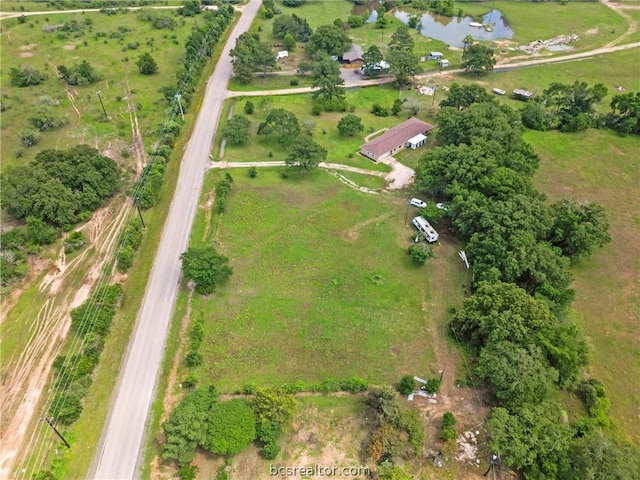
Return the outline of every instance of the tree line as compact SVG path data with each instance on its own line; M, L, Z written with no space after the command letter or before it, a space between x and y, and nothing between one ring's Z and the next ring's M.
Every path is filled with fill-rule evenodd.
M527 478L609 478L632 479L638 470L640 459L637 450L613 438L605 438L599 428L611 424L606 411L609 404L601 381L583 376L589 360L588 343L580 327L571 320L568 309L573 298L571 266L587 257L610 240L604 208L592 202L579 203L571 199L563 199L551 205L533 185L532 178L540 159L522 137L522 122L518 111L497 103L482 87L453 85L437 117L439 145L422 157L416 171L416 185L430 195L447 199L452 231L464 242L474 278L472 295L453 313L449 328L452 337L468 346L477 360L472 368L475 377L490 386L496 405L487 424L492 452L499 455L504 466L516 468ZM561 405L555 399L560 389L583 399L587 414L570 422L564 421Z

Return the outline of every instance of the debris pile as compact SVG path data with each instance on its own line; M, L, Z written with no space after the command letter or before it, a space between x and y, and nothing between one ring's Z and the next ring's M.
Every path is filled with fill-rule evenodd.
M466 431L457 438L458 452L455 458L457 461L474 465L479 465L480 461L478 457L478 442L477 437L480 432Z
M560 45L565 45L579 40L579 36L575 34L570 35L561 35L545 40L536 40L531 42L526 46L519 46L518 48L523 51L529 54L537 53L541 50Z

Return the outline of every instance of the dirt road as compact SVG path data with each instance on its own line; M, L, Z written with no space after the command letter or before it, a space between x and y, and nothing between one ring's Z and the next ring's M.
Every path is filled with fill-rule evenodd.
M142 453L145 429L153 400L171 317L181 277L179 254L186 250L198 200L209 161L208 157L221 112L227 84L232 72L229 52L239 35L249 28L261 4L260 0L252 0L244 7L242 15L229 37L213 74L209 81L202 106L191 139L188 144L182 162L176 189L133 333L119 377L108 416L90 473L92 478L113 480L134 478L139 475L138 468Z

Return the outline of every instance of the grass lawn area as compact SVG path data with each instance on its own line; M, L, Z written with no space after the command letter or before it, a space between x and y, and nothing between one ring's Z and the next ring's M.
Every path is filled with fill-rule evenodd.
M565 4L558 2L532 2L499 0L489 3L456 2L456 8L460 8L469 15L478 16L487 13L494 7L504 14L514 32L514 36L512 40L521 44L525 44L537 39L547 39L563 34L576 34L580 35L580 40L571 44L578 50L584 50L606 44L626 32L627 26L625 19L611 9L599 2L569 2Z
M261 169L257 179L236 175L226 212L208 230L207 241L215 239L219 247L229 258L234 270L232 278L211 297L194 296L191 319L204 314L206 334L202 349L204 363L195 371L201 382L212 382L223 391L232 391L248 383L271 385L300 380L313 381L357 375L375 383L393 382L408 372L420 372L428 376L437 373L428 331L432 316L421 311L422 303L430 300L429 276L433 266L413 267L406 251L413 228L404 225L405 207L403 199L379 195L368 195L346 187L325 172L317 170L304 177L281 180L278 169ZM191 243L202 243L205 215L199 210Z
M189 34L196 19L177 17L178 26L173 30L153 29L149 22L140 21L134 12L109 15L97 13L75 14L55 14L29 17L26 23L20 25L16 19L2 20L0 86L6 111L2 113L0 134L3 169L10 165L24 164L33 159L38 151L48 148L66 148L82 142L108 149L115 158L131 144L131 128L126 97L130 88L135 103L140 130L148 148L157 136L157 126L165 117L166 104L158 88L164 85L175 85L175 72L184 54L184 40ZM29 126L28 117L43 97L49 97L60 104L53 107L55 113L68 119L67 125L43 132L40 140L34 147L26 148L19 145L16 134ZM55 77L53 67L60 65L71 66L86 59L95 69L101 80L90 85L71 86L69 90L77 107L76 111L66 93L63 83ZM22 65L34 67L49 76L41 85L22 88L10 85L9 70ZM139 55L149 51L160 67L158 73L148 76L140 74L135 63ZM42 26L62 24L73 19L91 21L81 32L44 32ZM96 93L99 89L110 121L106 122Z
M252 123L250 140L245 144L238 146L226 145L223 159L230 162L247 161L282 161L287 157L286 148L279 145L275 139L256 135L258 125L264 120L271 109L283 108L296 114L301 123L308 119L314 122L313 139L329 150L327 161L380 171L390 171L385 164L376 164L358 155L359 146L365 143L364 136L386 127L391 127L407 119L409 111L405 109L399 116L377 117L370 113L372 105L377 103L390 108L395 99L409 97L408 105L417 101L422 108L418 116L427 120L428 106L431 102L431 97L421 96L413 96L408 92L400 92L394 87L386 85L382 86L352 89L347 91L347 101L356 107L354 114L362 118L365 129L362 134L349 137L340 136L335 125L349 112L325 112L318 116L311 116L313 101L311 94L248 98L255 104L255 112L250 117ZM242 113L246 99L229 100L234 103L234 113ZM215 156L219 156L219 135L213 152Z
M360 187L363 187L375 190L382 189L387 186L387 182L383 178L376 176L368 175L341 170L335 172L339 175L354 183Z
M525 136L542 158L541 167L536 176L536 185L554 201L563 197L572 197L580 201L594 201L604 206L607 210L611 234L613 241L587 261L576 266L576 280L574 286L577 292L577 298L573 305L577 316L583 323L593 346L591 368L593 373L605 383L611 403L611 414L622 431L637 444L640 437L640 424L637 419L640 406L640 351L637 344L640 322L640 303L638 293L640 282L640 202L637 195L640 170L638 159L640 140L636 137L620 137L610 131L590 130L577 134L528 131Z
M230 80L228 87L229 90L236 91L252 91L284 89L290 88L311 87L313 83L313 80L311 76L289 75L268 75L266 78L261 76L256 76L250 84L245 85L238 82L235 77ZM291 79L298 79L298 85L291 85Z

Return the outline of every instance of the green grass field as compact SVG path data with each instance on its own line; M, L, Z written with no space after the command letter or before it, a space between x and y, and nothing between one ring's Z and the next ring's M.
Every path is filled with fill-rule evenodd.
M593 374L604 382L611 400L611 414L622 431L637 444L640 439L640 424L637 419L640 406L640 352L637 341L640 334L640 303L638 295L640 264L640 205L638 193L640 139L636 137L620 137L609 131L591 130L577 134L564 134L557 132L527 132L525 136L542 158L541 167L536 177L536 184L553 201L562 197L572 197L580 201L594 201L606 207L613 241L587 261L577 266L575 288L578 296L573 305L578 318L584 325L593 346L591 368Z
M251 83L246 85L240 83L234 78L231 79L228 86L228 89L234 91L248 91L271 90L293 88L308 87L312 86L313 80L311 76L289 75L270 75L266 77L256 76ZM291 85L291 80L296 79L299 83L296 85Z
M166 105L158 88L164 85L175 85L175 72L184 53L184 39L189 35L195 19L187 18L184 24L171 30L154 30L149 23L140 21L134 12L110 16L98 13L74 14L57 14L29 17L27 23L20 24L14 19L2 21L2 41L0 87L2 91L2 102L6 109L2 114L0 138L3 169L10 165L23 164L32 159L39 150L47 148L65 148L81 142L100 146L117 158L131 143L131 128L126 98L129 87L136 105L139 125L145 144L148 148L157 138L156 126L165 118ZM65 116L69 122L65 126L43 132L40 140L34 147L26 148L19 145L16 134L29 126L28 117L44 96L60 103L54 109L58 115ZM76 112L65 91L63 83L56 78L53 68L62 64L69 66L86 59L95 69L102 80L86 86L71 86L69 90L77 106ZM39 85L23 88L11 86L9 76L10 69L21 65L33 67L47 74L49 78ZM58 25L75 18L92 22L83 32L44 32L43 25ZM135 63L139 54L149 51L159 65L159 73L149 76L141 75ZM99 89L110 121L106 122L96 93ZM127 48L135 46L136 42L140 45L135 50ZM183 17L177 17L179 26Z
M372 105L376 103L390 108L395 99L409 97L412 102L419 102L420 108L419 117L431 121L427 116L428 108L431 102L431 97L410 95L410 92L399 92L397 88L385 84L385 86L352 89L347 91L347 101L356 107L354 114L362 118L365 129L363 133L352 137L342 137L335 126L348 112L325 112L318 116L311 116L313 101L311 94L250 98L256 108L254 114L249 116L252 122L251 139L245 144L238 146L227 145L225 149L224 160L229 162L246 161L269 161L284 160L286 156L286 149L277 143L275 139L256 135L258 125L266 118L268 111L274 108L283 108L296 114L301 123L306 119L310 119L314 122L313 139L329 150L327 161L381 171L389 171L388 166L381 164L376 164L358 155L359 146L363 144L365 136L382 128L394 126L408 118L408 109L403 110L398 116L378 117L370 113ZM234 102L234 113L242 113L246 100L241 99ZM219 137L213 152L215 156L219 156Z
M29 0L3 0L0 4L0 11L13 13L14 12L30 12L54 10L68 10L86 8L83 1L69 2L60 1L56 2L49 2ZM185 2L180 0L150 0L145 3L156 5L154 6L181 5Z
M565 4L558 2L535 2L498 0L490 3L457 2L455 8L461 8L465 13L476 16L488 13L493 5L504 14L514 32L514 36L512 40L521 44L525 44L537 39L547 39L563 34L576 34L580 35L580 40L572 44L577 50L585 50L606 44L623 34L627 29L626 21L618 14L611 9L599 2L569 2Z
M432 274L433 266L413 267L406 252L413 229L404 225L405 208L403 200L391 197L367 195L347 188L325 172L317 170L307 176L282 180L276 169L261 169L255 180L233 170L235 180L226 213L213 219L220 224L208 228L207 242L215 239L220 249L229 257L235 273L212 297L193 297L192 316L204 315L207 334L202 349L205 359L197 374L201 381L211 381L225 391L231 391L247 383L270 385L299 380L313 381L357 375L376 383L396 381L405 372L422 372L425 376L437 371L427 331L432 315L421 312L421 302L430 300L428 277ZM206 230L204 210L199 210L191 244L201 244Z

